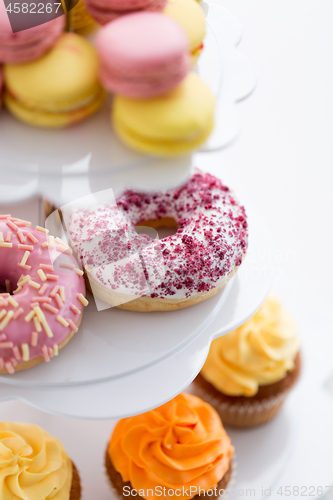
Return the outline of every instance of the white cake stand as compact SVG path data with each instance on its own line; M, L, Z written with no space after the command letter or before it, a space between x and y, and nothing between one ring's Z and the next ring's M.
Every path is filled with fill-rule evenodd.
M170 159L163 159L142 155L128 148L117 139L110 124L110 98L95 116L79 124L63 130L48 130L33 127L20 122L3 109L0 116L0 170L1 174L0 199L3 204L16 203L30 198L35 195L43 195L59 206L79 197L111 187L116 193L125 186L131 186L146 190L173 187L184 181L188 176L193 163L192 155ZM240 23L234 15L213 2L202 3L207 16L207 35L205 41L205 47L196 69L212 90L216 98L216 123L214 131L202 150L206 152L215 151L227 146L239 133L240 121L235 104L253 91L256 82L254 70L250 62L235 50L241 38L242 29Z
M87 419L117 418L143 412L159 405L172 398L191 382L200 369L207 355L210 343L215 338L223 335L244 323L260 307L268 292L271 280L266 261L269 257L269 252L262 252L267 245L266 234L257 222L257 218L249 219L251 234L248 252L244 262L235 276L222 291L212 298L198 305L178 311L145 314L112 309L98 312L92 298L83 318L79 332L57 358L53 358L49 364L43 363L31 369L11 375L0 375L0 399L21 399L41 409L56 414Z

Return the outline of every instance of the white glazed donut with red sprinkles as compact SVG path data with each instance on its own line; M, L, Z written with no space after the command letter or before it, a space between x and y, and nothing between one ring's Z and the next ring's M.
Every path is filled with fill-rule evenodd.
M85 285L81 270L77 268L77 263L72 255L72 251L65 242L48 234L48 230L38 226L34 229L29 222L7 215L0 215L0 283L7 291L0 294L0 373L12 373L32 367L42 361L48 362L53 356L57 356L60 349L66 345L78 329L84 307L87 303L85 296Z
M196 169L192 176L184 186L164 192L156 192L152 193L127 190L117 199L117 205L107 204L92 210L81 210L73 213L69 223L71 243L83 265L89 273L90 283L94 283L94 293L99 292L99 298L110 303L110 291L122 293L125 287L134 296L134 300L121 304L112 304L125 309L140 311L174 310L192 305L207 299L222 288L241 264L247 249L248 241L247 217L244 207L238 203L232 192L216 177ZM137 235L135 228L139 223L157 228L171 224L175 222L179 230L174 234L158 241L159 249L163 260L164 274L161 280L154 280L154 262L149 261L147 235ZM140 252L146 265L141 274L136 269L121 264L121 260L136 252ZM157 246L153 241L151 247ZM95 238L96 244L92 244Z

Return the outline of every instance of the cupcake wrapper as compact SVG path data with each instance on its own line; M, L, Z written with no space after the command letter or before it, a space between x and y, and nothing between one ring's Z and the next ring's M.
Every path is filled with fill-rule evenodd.
M290 390L285 391L280 393L275 396L271 396L260 401L251 399L247 402L237 403L237 401L231 403L219 400L219 398L212 395L207 392L197 384L193 383L191 389L191 393L199 397L213 406L221 418L223 425L238 428L254 427L266 423L275 417L280 410Z
M231 467L231 474L229 469L225 475L218 484L217 487L218 490L224 489L225 493L221 496L205 495L198 495L194 496L191 500L199 500L199 498L207 498L219 500L226 500L230 495L234 486L235 482L235 477L237 473L237 468L236 455L234 454L230 463ZM122 480L120 474L116 473L114 476L114 469L111 461L108 454L108 448L105 454L105 475L110 486L112 491L112 496L119 499L123 499L126 497L120 493L121 489L125 486L131 487L130 482L124 483ZM227 479L227 484L225 488L221 485L226 477ZM163 500L163 498L168 499L168 498L173 499L178 497L172 496L168 497L158 497ZM145 500L137 494L136 498L138 499ZM231 476L227 478L228 474Z
M232 458L232 469L231 476L227 485L224 495L219 497L219 500L229 500L230 496L234 492L234 488L236 484L237 469L238 469L237 455L235 452Z
M280 410L287 396L298 380L301 372L302 364L301 352L298 352L295 359L295 365L293 370L288 372L284 378L273 384L266 386L259 387L258 394L252 397L233 397L227 396L220 392L208 382L199 374L190 387L190 392L213 406L218 413L224 425L237 428L245 428L257 426L266 423L275 417Z
M74 463L72 461L73 474L72 478L72 482L69 500L80 500L81 496L81 486L80 477L77 469Z

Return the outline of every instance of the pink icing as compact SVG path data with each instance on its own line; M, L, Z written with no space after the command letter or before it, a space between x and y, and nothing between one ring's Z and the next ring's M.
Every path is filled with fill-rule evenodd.
M78 294L85 295L85 286L84 279L73 270L60 268L60 259L65 259L67 264L71 264L78 268L74 256L58 251L56 241L53 247L43 246L43 243L48 242L48 234L31 227L25 221L0 215L0 233L4 242L0 242L0 284L4 286L10 282L12 293L17 289L17 284L21 277L29 275L32 281L37 284L37 288L32 286L28 282L22 285L22 289L10 296L6 293L0 294L0 339L0 367L5 368L12 374L17 362L22 362L23 354L22 344L27 344L29 348L29 361L42 355L46 361L51 357L53 352L57 352L57 346L63 342L74 328L72 324L76 324L83 309L83 305L78 298ZM27 322L25 318L36 306L40 308L53 337L47 336L46 329L42 324L40 329L34 318ZM52 297L51 293L55 286L64 288L65 297L64 301ZM7 235L11 233L10 248L3 246L8 240ZM12 317L5 327L3 322L9 313ZM59 322L58 314L69 324L65 326ZM28 252L26 264L19 266L27 251ZM49 310L45 305L57 310L57 314ZM27 250L21 245L28 245L31 250ZM6 316L3 316L2 310L6 311ZM17 304L11 304L12 298ZM41 269L44 274L37 274ZM75 313L71 306L75 306ZM43 282L44 276L48 279ZM23 237L25 243L21 243Z
M72 244L83 265L94 267L94 276L104 286L121 291L124 286L136 295L145 295L148 280L152 298L187 298L199 292L208 291L222 282L241 263L248 244L247 218L244 207L237 202L233 194L219 179L197 169L186 185L179 188L157 193L147 193L127 190L117 200L117 207L111 204L102 206L94 210L83 210L72 214L69 228ZM150 258L154 248L154 242L146 235L138 235L135 230L135 225L146 220L160 219L166 217L174 218L180 227L175 234L160 240L158 250L162 255L165 273L162 281L154 281L154 258ZM116 263L140 251L146 264L140 275L135 266L114 265L111 276L109 263Z

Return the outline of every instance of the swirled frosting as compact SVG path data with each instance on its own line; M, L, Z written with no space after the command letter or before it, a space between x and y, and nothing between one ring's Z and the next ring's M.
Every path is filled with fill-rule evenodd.
M260 385L268 385L282 380L294 367L294 361L299 348L299 342L297 337L295 324L289 314L275 297L269 296L256 314L242 326L228 334L213 341L206 361L201 371L201 375L219 391L230 396L252 396L256 394Z
M72 481L72 464L70 459L66 454L64 447L58 440L36 425L7 422L0 422L0 500L69 500Z
M178 498L191 498L197 494L200 487L206 491L214 488L227 472L234 450L217 414L211 406L195 396L183 393L166 404L152 411L133 417L120 420L115 428L109 444L109 455L114 467L121 475L124 482L130 481L132 487L144 498L153 498L156 487L164 487L175 490L180 489L181 495L176 494ZM192 491L187 490L191 485ZM197 488L197 493L192 492Z

